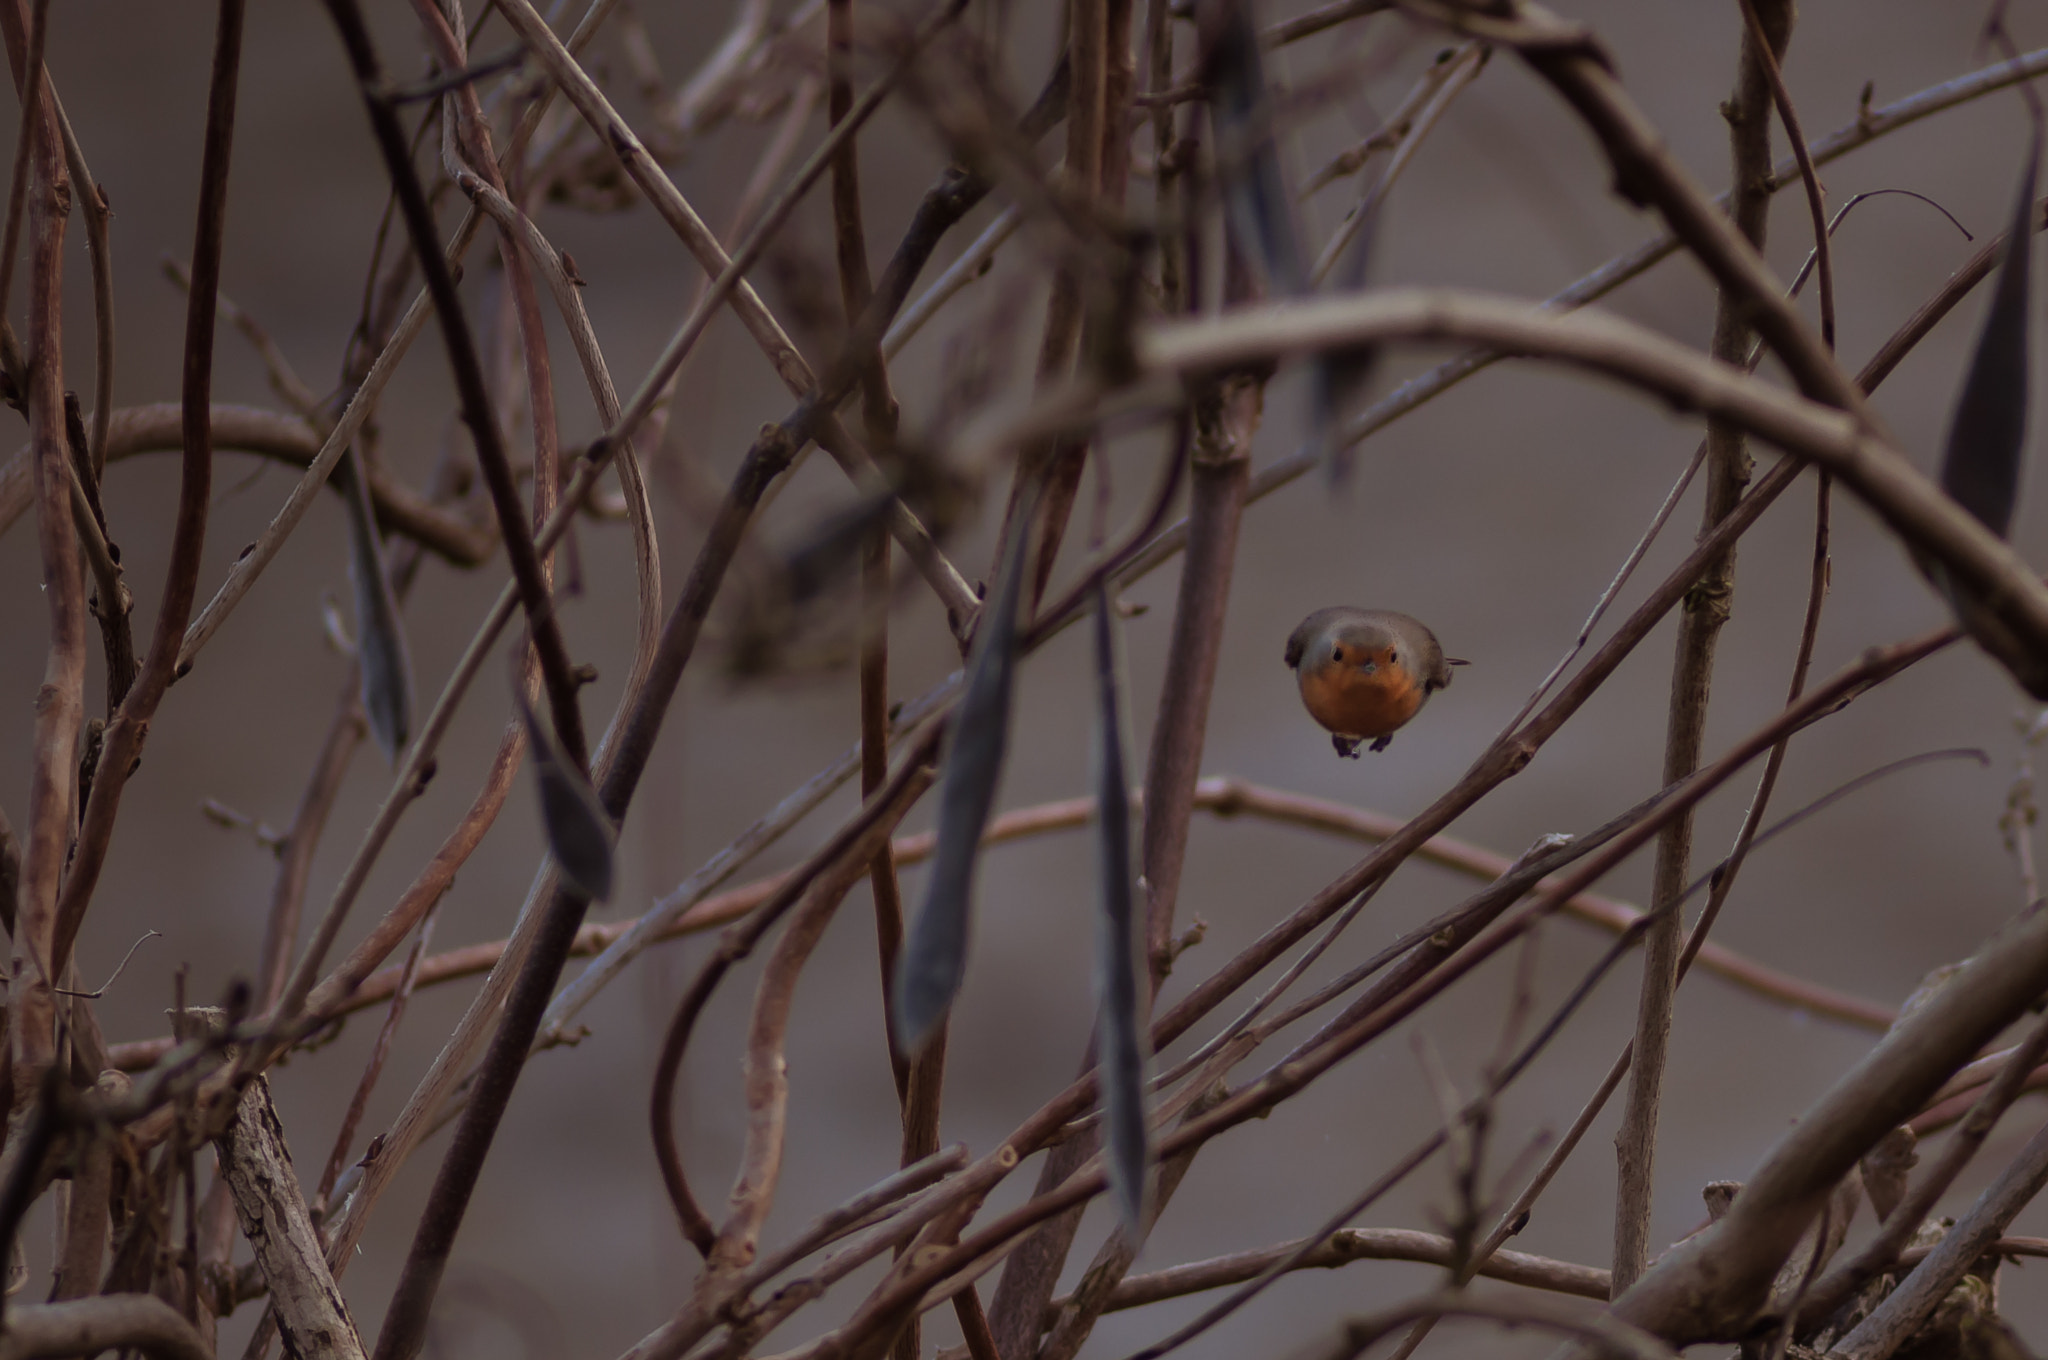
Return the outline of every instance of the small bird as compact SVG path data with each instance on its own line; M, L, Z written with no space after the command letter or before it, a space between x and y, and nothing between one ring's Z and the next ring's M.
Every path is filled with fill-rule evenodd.
M1434 634L1418 620L1398 612L1332 607L1311 614L1288 636L1284 662L1296 671L1301 697L1310 715L1329 732L1338 755L1356 759L1360 743L1370 739L1373 752L1387 748L1393 734L1419 712L1431 694L1451 683L1450 667L1469 663L1446 658Z

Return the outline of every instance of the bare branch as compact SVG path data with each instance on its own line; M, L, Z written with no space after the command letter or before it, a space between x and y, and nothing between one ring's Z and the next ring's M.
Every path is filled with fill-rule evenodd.
M129 1347L161 1360L214 1360L213 1353L186 1319L166 1302L150 1295L112 1294L93 1298L10 1309L5 1335L0 1337L0 1360L34 1360L38 1357L76 1356Z
M1362 1260L1405 1260L1449 1267L1456 1266L1452 1240L1441 1235L1406 1229L1347 1229L1321 1241L1305 1254L1300 1250L1309 1243L1290 1242L1127 1278L1111 1293L1107 1311L1119 1311L1255 1279L1278 1261L1293 1259L1293 1269L1334 1269ZM1478 1273L1485 1278L1603 1301L1609 1296L1609 1278L1606 1270L1505 1250L1494 1254Z
M222 1173L231 1189L243 1231L255 1250L285 1342L287 1355L332 1356L340 1360L362 1360L364 1351L355 1326L324 1259L319 1234L307 1210L265 1079L257 1076L244 1089L235 1119L220 1138Z

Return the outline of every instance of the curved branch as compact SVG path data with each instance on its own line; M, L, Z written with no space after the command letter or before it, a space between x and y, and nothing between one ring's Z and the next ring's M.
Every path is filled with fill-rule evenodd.
M134 1349L163 1360L213 1360L213 1354L189 1322L163 1300L144 1294L115 1294L60 1303L27 1306L9 1310L5 1334L0 1336L0 1360L29 1360L33 1357L91 1355L107 1350Z
M1267 305L1207 321L1161 324L1139 335L1136 346L1139 363L1154 374L1200 372L1293 355L1388 341L1462 341L1521 356L1556 361L1612 377L1686 410L1723 418L1793 455L1829 469L1908 545L1996 603L1996 614L2031 650L2014 675L2029 690L2048 690L2048 586L2006 545L1914 468L1896 448L1849 415L1750 377L1640 325L1593 311L1551 316L1518 301L1465 290L1409 288L1359 296ZM1057 395L1000 433L1004 444L1021 443L1047 425L1069 425L1096 409L1100 395L1078 388Z
M1881 107L1860 109L1856 120L1813 143L1808 149L1815 165L1825 165L1885 135L2048 70L2048 49L2037 49L2010 63L2004 61L1928 88ZM1347 445L1358 443L1506 356L1496 352L1476 350L1456 355L1397 387L1344 425L1342 439ZM1676 238L1667 232L1611 260L1546 299L1546 309L1568 311L1593 303L1671 256L1680 247ZM1321 449L1309 448L1275 460L1255 475L1249 499L1255 501L1303 476L1321 462ZM1148 549L1139 570L1148 570L1180 547L1186 532L1185 520ZM1774 193L1799 179L1798 165L1789 156L1774 167L1767 183ZM1862 378L1866 391L1879 380L1898 356L1894 353L1884 365L1867 365ZM1901 333L1891 344L1910 349L1920 335ZM1973 284L1989 269L1991 255L1980 268L1974 260L1957 274L1978 268ZM1934 314L1945 315L1952 298Z
M1113 1291L1105 1311L1119 1311L1253 1279L1278 1261L1294 1256L1309 1243L1296 1241L1172 1267L1126 1279ZM1405 1229L1348 1229L1332 1235L1295 1261L1294 1269L1335 1269L1360 1260L1395 1260L1456 1267L1457 1244L1443 1235ZM1610 1296L1608 1270L1517 1252L1496 1252L1478 1271L1481 1276L1523 1286L1604 1301ZM1064 1307L1066 1299L1055 1299L1053 1308Z
M470 567L484 562L496 546L496 535L436 506L388 474L380 465L371 467L370 494L380 528L410 538L456 566ZM210 410L214 448L257 454L302 469L311 464L324 442L297 416L250 406L214 404ZM181 409L177 403L157 403L114 410L108 423L106 458L110 462L148 453L178 451L181 447ZM28 451L23 449L0 470L0 534L4 532L28 507L30 492Z
M732 1211L712 1250L712 1271L740 1272L756 1258L760 1236L779 1181L786 1134L789 1091L785 1042L799 976L843 900L888 838L894 819L886 807L842 851L808 887L805 898L773 950L759 985L744 1061L744 1087L747 1116L746 1144L732 1195ZM914 776L908 786L900 786L895 811L907 811L911 799L900 796L903 787L915 788L927 781Z
M1670 152L1663 139L1622 86L1591 33L1526 0L1516 0L1502 21L1482 20L1488 39L1512 46L1537 74L1549 81L1599 141L1613 167L1617 191L1632 203L1657 209L1681 244L1694 254L1725 291L1751 309L1750 322L1807 396L1842 408L1875 432L1883 428L1865 406L1864 396L1828 350L1805 325L1760 254Z
M691 1032L709 997L734 963L746 957L766 931L796 902L809 884L821 875L834 875L846 864L864 865L874 857L882 839L930 783L940 724L929 727L892 777L845 826L785 879L761 910L729 932L682 997L666 1033L651 1092L650 1111L653 1138L664 1181L687 1238L707 1256L718 1236L688 1187L677 1152L673 1118L675 1083Z

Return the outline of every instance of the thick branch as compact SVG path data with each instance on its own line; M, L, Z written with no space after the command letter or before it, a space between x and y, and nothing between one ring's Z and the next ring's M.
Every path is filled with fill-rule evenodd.
M78 735L83 716L86 610L71 503L70 461L63 404L62 253L70 191L47 119L42 121L30 208L32 252L28 326L29 402L41 582L49 616L49 646L43 679L35 700L36 719L29 793L31 814L22 851L12 955L9 1021L16 1101L32 1098L40 1073L55 1060L54 1007L50 990L62 972L53 962L61 912L60 885L67 875L78 790ZM0 6L7 21L7 42L18 69L26 36L19 5Z
M9 1309L6 1331L0 1338L0 1360L31 1360L35 1357L60 1357L93 1355L106 1350L133 1349L162 1360L214 1360L213 1353L190 1323L168 1304L152 1295L117 1294L66 1302Z
M1838 1183L1876 1142L1912 1116L1949 1076L2048 988L2048 904L2037 904L1984 946L1919 1010L1904 1018L1882 1042L1843 1076L1772 1149L1723 1219L1672 1249L1613 1306L1616 1315L1680 1344L1740 1333L1766 1298L1774 1276Z
M266 1081L257 1076L245 1088L234 1120L220 1138L222 1173L232 1191L238 1220L254 1250L282 1331L287 1355L329 1357L333 1360L362 1360L364 1351L356 1329L324 1258L319 1233L309 1215Z

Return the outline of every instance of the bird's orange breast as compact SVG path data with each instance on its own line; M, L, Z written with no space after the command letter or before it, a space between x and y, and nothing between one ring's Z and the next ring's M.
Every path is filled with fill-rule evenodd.
M1337 662L1312 670L1304 667L1299 677L1300 693L1309 712L1325 729L1344 737L1375 738L1392 733L1413 718L1426 699L1426 691L1404 667L1398 664L1382 664L1370 674L1355 666Z

